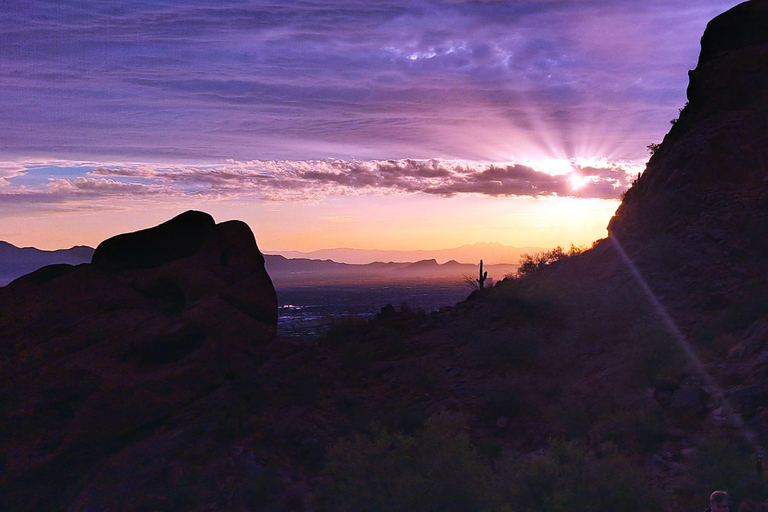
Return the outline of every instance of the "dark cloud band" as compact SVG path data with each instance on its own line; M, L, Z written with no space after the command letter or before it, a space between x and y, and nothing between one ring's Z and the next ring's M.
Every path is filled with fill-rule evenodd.
M449 197L465 194L505 197L569 197L615 199L626 189L639 162L615 163L604 161L600 165L586 166L577 162L559 161L557 173L517 163L506 164L430 159L351 161L331 159L318 161L230 161L223 165L211 166L167 166L132 164L116 164L72 163L67 167L77 174L71 177L52 177L36 186L14 186L14 178L25 173L15 168L0 191L2 197L22 202L25 197L37 201L42 193L60 201L92 199L107 197L180 197L184 196L215 197L254 196L270 200L295 199L316 199L327 195L350 194L412 194L417 193ZM41 166L28 164L29 169Z

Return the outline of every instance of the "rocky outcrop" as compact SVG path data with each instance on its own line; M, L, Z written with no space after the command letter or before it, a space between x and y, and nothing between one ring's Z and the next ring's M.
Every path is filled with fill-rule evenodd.
M98 245L91 264L48 266L0 288L0 352L2 358L0 426L0 490L8 510L56 510L70 503L70 510L86 509L99 503L99 489L109 488L112 494L120 477L150 482L169 468L151 465L165 453L203 446L214 452L221 424L235 414L238 392L253 374L263 344L275 335L277 315L276 294L251 231L245 223L234 221L217 224L206 213L190 211L154 228L117 236Z
M702 38L702 50L696 69L690 72L689 101L662 142L655 150L643 174L629 190L608 227L612 239L620 243L657 292L666 297L665 304L680 309L679 320L693 329L718 333L742 329L768 311L768 303L761 297L768 271L768 91L768 0L751 0L711 20Z
M684 237L699 234L709 237L719 244L741 245L768 232L768 152L768 77L768 1L751 0L711 20L702 38L702 49L697 67L690 72L689 99L669 133L653 154L644 173L627 193L609 227L610 233L632 249L638 249L648 238L670 233Z

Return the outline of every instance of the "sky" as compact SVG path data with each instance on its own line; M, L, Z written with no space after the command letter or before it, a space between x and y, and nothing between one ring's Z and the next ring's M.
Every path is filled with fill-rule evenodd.
M208 211L218 222L237 218L250 224L263 251L352 247L366 249L437 249L481 242L496 242L520 247L583 244L602 237L623 192L645 165L648 144L660 142L686 100L687 71L696 67L700 38L708 20L740 2L721 0L368 0L3 0L0 21L0 240L47 249L96 244L111 235L152 226L188 209Z

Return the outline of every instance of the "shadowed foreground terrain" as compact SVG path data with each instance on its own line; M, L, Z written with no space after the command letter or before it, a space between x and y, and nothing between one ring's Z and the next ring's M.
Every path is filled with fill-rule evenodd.
M46 267L0 290L2 344L0 492L10 510L202 511L206 510L453 511L701 511L711 490L726 487L733 496L732 510L758 510L768 491L756 454L768 443L768 247L768 2L751 0L712 20L702 40L702 53L688 90L689 102L610 222L610 236L585 252L530 260L519 275L432 314L386 306L374 320L342 322L316 342L273 337L277 302L252 235L241 223L215 224L207 215L192 211L152 230L112 238L97 249L91 265Z

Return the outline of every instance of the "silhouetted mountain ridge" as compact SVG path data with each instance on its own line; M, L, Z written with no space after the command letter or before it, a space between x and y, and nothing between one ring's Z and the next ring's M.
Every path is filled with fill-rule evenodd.
M20 276L36 270L46 265L59 264L65 264L76 265L90 262L95 249L85 246L75 246L69 249L49 251L28 247L21 248L4 241L0 241L0 286L5 284Z
M515 247L493 242L489 243L480 242L453 248L426 250L381 250L342 248L324 249L310 252L292 251L275 251L287 257L294 258L326 259L353 264L363 264L375 262L396 262L403 263L419 261L434 258L439 262L446 262L450 260L455 260L465 264L476 264L480 259L484 259L486 263L503 265L516 264L522 255L528 253L533 253L546 249L541 247Z
M462 264L452 260L440 265L434 258L415 262L376 262L364 264L354 264L340 263L330 260L320 260L304 258L288 258L278 255L265 255L267 269L278 288L286 286L311 286L323 284L349 284L414 282L429 283L449 282L460 283L464 276L477 276L479 265ZM489 276L495 279L501 279L517 270L517 265L488 265L484 268L489 272Z
M265 255L266 266L277 286L311 286L321 284L350 284L368 282L433 282L460 281L463 274L469 275L477 272L477 265L459 263L452 259L440 265L433 257L428 263L416 262L376 262L364 264L354 264L340 263L329 259L287 258L281 255ZM91 262L95 249L85 246L76 246L67 250L45 251L34 248L19 248L9 243L0 241L0 286L48 265L61 264L75 265ZM516 270L517 264L486 265L490 277L500 279ZM149 256L136 253L119 256L126 259L124 263L140 267ZM178 239L181 235L167 239L169 245L183 247L183 240Z

